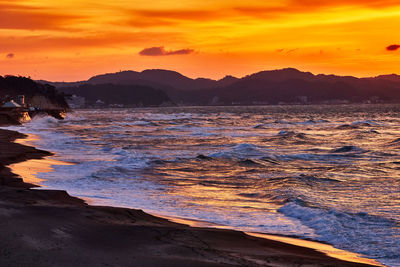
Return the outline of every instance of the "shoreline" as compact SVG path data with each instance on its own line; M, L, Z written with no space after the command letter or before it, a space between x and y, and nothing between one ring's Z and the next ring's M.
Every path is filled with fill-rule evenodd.
M328 243L322 243L316 240L308 239L303 239L297 236L286 236L277 234L263 233L251 232L243 231L247 235L280 242L288 244L302 247L306 248L310 248L323 253L331 257L341 260L358 263L372 264L375 266L384 266L372 259L366 258L359 254L352 252L336 248L332 245ZM176 223L189 225L190 227L211 228L232 230L237 231L241 231L228 226L215 224L210 222L198 220L167 216L157 214L149 213L152 215L159 217L164 218Z
M154 216L139 210L132 209L89 205L81 199L70 196L67 192L60 190L31 190L38 185L29 184L13 173L7 166L29 160L38 160L54 154L15 142L16 138L23 138L25 135L7 130L0 130L2 152L0 156L1 183L0 216L10 217L14 210L44 210L45 218L52 221L48 225L52 231L47 239L42 236L40 243L33 237L36 247L43 247L42 243L51 243L51 247L56 246L61 252L46 256L40 256L45 262L49 261L61 266L67 266L71 257L79 262L87 260L79 253L75 255L65 250L65 245L83 245L85 251L98 256L91 259L87 264L97 264L104 262L112 265L127 264L142 261L138 266L170 266L165 264L167 262L174 266L186 266L190 264L196 266L289 266L301 264L310 264L310 266L327 266L331 265L350 266L375 266L380 264L375 261L366 259L365 263L344 261L331 257L315 248L285 243L282 239L287 237L274 236L279 240L271 238L275 235L250 234L230 229L219 229L210 223L192 220L200 224L187 226L181 218L180 222L173 218L166 219L162 216ZM71 213L77 217L64 217L70 224L80 218L76 225L70 229L59 228L60 221L53 218L54 214L50 210L63 217L61 213ZM25 237L18 243L24 255L24 250L38 257L32 250L32 236L27 241ZM93 231L103 236L99 242L93 242ZM113 250L109 243L123 251L130 251L129 256ZM34 212L19 216L30 216L43 223L43 218L37 217ZM100 255L98 251L103 251L105 247L113 251ZM9 261L2 262L8 265L18 259L10 257ZM163 233L159 236L147 235L148 232ZM3 151L6 146L14 148L8 153ZM40 224L32 224L32 228L41 228ZM99 230L107 228L113 235ZM142 248L140 253L134 251L138 246ZM63 254L66 258L58 259L59 254ZM86 229L90 225L96 229ZM136 260L132 262L132 252ZM0 230L1 238L4 230ZM363 262L365 258L357 258ZM190 220L183 219L188 223ZM24 237L27 235L19 233ZM313 242L322 245L323 243ZM12 251L7 254L12 255Z

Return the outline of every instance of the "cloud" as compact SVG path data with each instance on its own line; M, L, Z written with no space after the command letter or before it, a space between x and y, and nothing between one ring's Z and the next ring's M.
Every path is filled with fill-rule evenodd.
M298 48L294 48L296 49L291 49L286 52L287 54L295 52L300 49Z
M336 6L364 6L374 8L381 8L392 7L398 5L398 2L395 0L367 0L369 1L361 0L341 0L331 1L309 0L291 0L290 2L292 6L293 4L305 7L326 7L331 6L335 7Z
M82 16L67 14L63 14L56 12L53 10L49 10L32 6L4 3L0 2L0 29L24 29L33 30L44 29L48 30L61 29L65 29L67 25L70 25L83 18Z
M298 50L299 50L299 48L295 48L293 49L278 49L274 50L278 53L282 53L285 52L287 54L295 52Z
M15 54L14 53L10 53L5 56L7 57L5 58L10 59L14 58Z
M398 0L338 0L332 1L310 0L261 1L251 0L246 5L238 4L234 1L224 0L221 5L205 5L196 9L192 8L157 8L151 7L147 9L143 8L142 9L128 8L125 11L130 18L134 18L132 25L139 27L143 26L147 27L152 26L165 26L164 23L171 25L175 25L181 22L191 21L204 23L210 21L225 21L230 20L235 21L244 17L242 16L250 17L275 19L292 14L306 14L321 10L326 10L344 7L357 8L361 8L365 7L375 9L394 7L398 6Z
M386 47L386 50L389 51L395 51L399 49L400 47L400 45L396 44L392 44L394 45L390 45Z
M215 10L199 9L195 10L185 9L169 9L165 10L143 9L133 9L128 11L129 16L134 16L140 18L147 18L155 19L160 20L158 19L177 21L206 21L211 20L218 19L222 17L225 17L223 12L218 12L222 10ZM225 13L227 12L225 9Z
M167 32L158 32L141 31L127 34L126 32L106 32L95 34L89 34L82 36L48 35L44 34L40 35L36 34L32 34L27 36L9 35L0 35L0 44L2 51L11 51L15 54L19 55L27 53L40 52L44 54L48 53L49 51L58 53L63 52L69 53L73 50L82 51L81 49L112 48L127 47L139 49L150 45L154 43L166 43L171 41L171 38L180 41L183 37L179 34Z
M241 6L243 5L233 6L233 10L234 10L240 14L251 17L274 18L278 18L285 15L296 14L305 14L321 10L327 10L331 8L346 7L356 8L365 7L375 9L379 9L392 7L397 6L396 1L392 0L371 0L367 1L363 0L341 0L331 1L309 0L289 0L284 4L272 4L265 2L268 4L260 4Z
M144 56L159 56L178 55L185 55L193 53L195 51L192 49L188 49L172 50L168 51L163 48L165 47L153 47L149 48L146 48L139 52L139 55Z

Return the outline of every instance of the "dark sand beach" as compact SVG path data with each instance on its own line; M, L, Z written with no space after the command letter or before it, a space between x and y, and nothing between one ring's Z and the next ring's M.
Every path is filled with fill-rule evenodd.
M311 248L293 245L270 239L251 236L239 231L202 227L192 227L148 214L140 210L89 205L82 200L68 195L66 191L52 190L36 190L34 185L26 183L19 177L12 173L7 165L32 159L38 159L51 155L51 153L13 142L18 138L23 138L22 134L5 130L0 131L0 266L207 266L372 266L367 264L345 261L330 257L323 253Z

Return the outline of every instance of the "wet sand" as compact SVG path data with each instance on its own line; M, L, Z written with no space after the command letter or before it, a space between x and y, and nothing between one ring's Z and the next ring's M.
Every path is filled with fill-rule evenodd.
M82 200L68 195L65 191L55 190L34 190L35 185L26 183L6 166L19 162L44 158L52 154L13 141L24 136L16 132L0 130L0 266L367 266L373 265L375 261L370 261L371 265L340 260L329 256L315 249L286 243L269 238L254 236L238 231L206 227L207 225L198 224L191 228L186 221L175 222L148 214L140 210L110 207L90 206ZM26 172L31 172L28 165Z

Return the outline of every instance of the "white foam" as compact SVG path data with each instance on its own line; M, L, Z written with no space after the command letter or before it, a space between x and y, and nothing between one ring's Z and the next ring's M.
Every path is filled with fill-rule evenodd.
M269 150L253 144L243 143L242 144L238 144L232 147L233 148L226 149L220 152L213 153L209 155L210 157L229 158L234 158L241 159L252 158L269 157L273 157L275 156L269 154Z
M340 248L349 250L369 256L389 265L399 261L400 239L395 237L400 235L399 229L395 227L395 222L382 218L363 213L355 214L351 214L331 209L327 210L323 209L302 206L294 202L290 202L277 210L286 216L300 220L301 224L314 229L318 240L327 242ZM393 254L393 258L387 257Z

